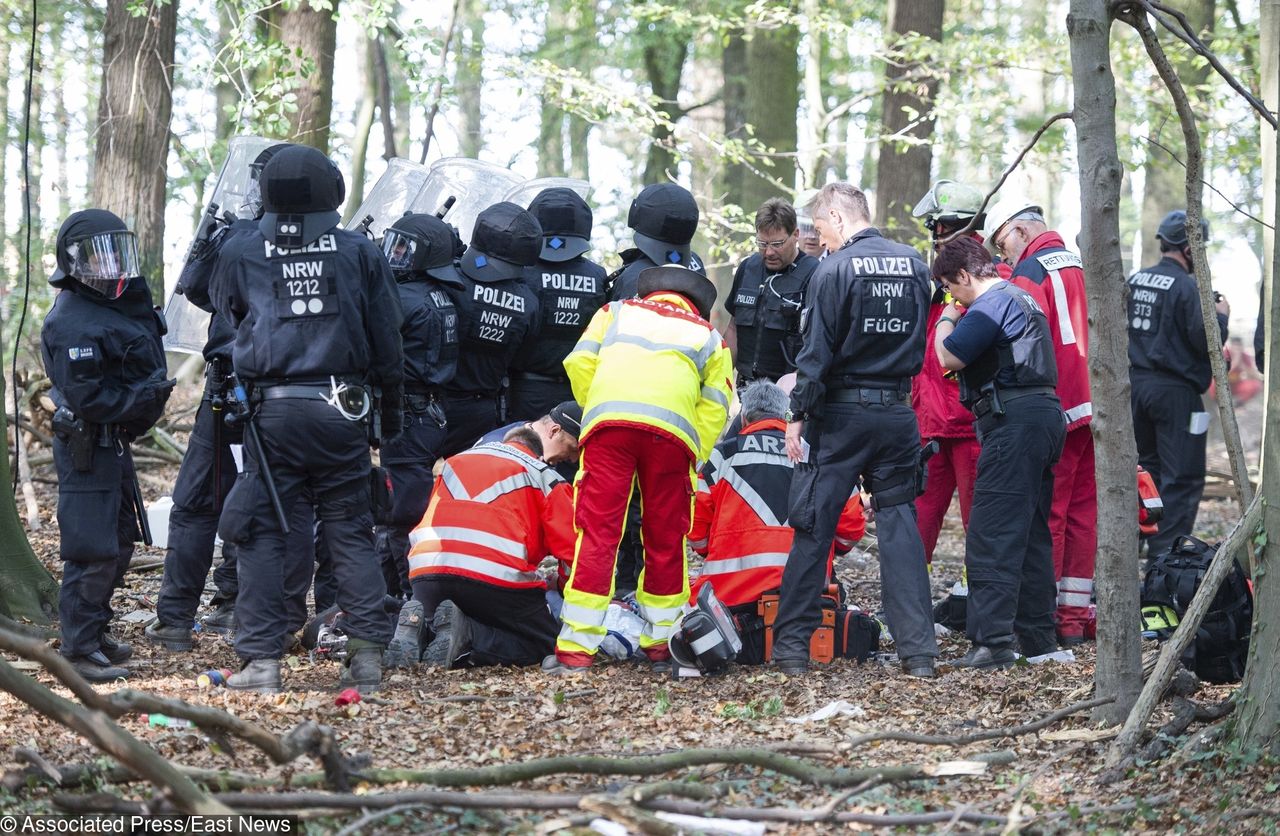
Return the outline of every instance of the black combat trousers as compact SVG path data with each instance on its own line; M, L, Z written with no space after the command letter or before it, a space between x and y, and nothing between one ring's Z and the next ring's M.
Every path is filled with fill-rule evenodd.
M811 444L810 463L795 466L790 498L790 521L796 532L782 579L778 613L774 626L774 660L809 660L810 640L821 619L821 597L826 585L827 557L832 546L839 515L862 477L873 494L877 485L885 485L885 500L890 498L889 486L895 486L901 498L886 507L883 502L876 514L882 601L900 658L939 655L933 626L931 594L923 546L915 519L914 490L903 487L914 483L920 447L918 426L913 410L903 403L881 404L827 402L817 426L806 427L806 437Z
M447 434L439 453L441 457L448 458L472 446L478 438L503 424L499 411L499 398L491 394L476 394L446 393L442 402L447 422Z
M1185 381L1135 370L1132 374L1131 401L1139 463L1150 472L1161 495L1164 511L1157 533L1148 539L1149 553L1155 555L1168 550L1177 537L1192 534L1204 488L1206 468L1206 446L1208 418L1201 395Z
M289 553L260 473L264 452L284 507L290 510L300 498L315 504L337 584L337 604L347 613L350 637L386 646L391 632L383 607L385 586L373 548L373 527L369 487L370 461L366 423L346 420L337 410L316 397L265 399L257 407L256 420L264 450L246 444L246 472L238 479L225 506L219 528L225 540L238 541L239 593L236 606L238 629L235 641L236 653L244 660L279 658L291 619L286 606L286 578L304 561L309 573L313 557L310 551L300 557Z
M1056 591L1049 517L1053 494L1053 469L1061 453L1065 437L1065 419L1056 395L1038 394L1004 402L1004 416L989 415L974 423L981 446L966 538L966 563L969 591L966 631L974 644L1010 648L1016 640L1022 653L1028 657L1051 652L1057 648L1054 619Z
M157 607L158 620L162 625L189 627L193 622L212 562L220 508L235 481L237 472L230 445L242 443L242 428L222 425L220 435L215 426L225 413L214 413L207 394L197 410L194 427L174 487L164 571ZM237 593L234 545L226 544L223 549L221 562L213 574L217 593L213 602L234 601Z
M542 375L513 372L508 397L508 422L517 420L534 421L548 414L552 408L562 402L574 400L572 388L566 376L555 377Z
M471 632L471 653L461 664L473 667L503 665L525 666L538 664L553 651L560 626L548 608L545 589L511 589L469 578L433 573L413 580L414 597L424 605L424 623L429 624L441 601L451 600L468 620Z
M62 655L75 658L100 650L101 639L114 615L110 602L114 589L121 585L134 550L134 540L140 534L131 498L134 467L130 447L121 440L113 440L110 447L93 447L90 470L76 471L68 444L55 435L53 449L59 484L57 515L60 538L60 555L64 563L59 598L59 613Z
M413 595L408 576L409 533L421 520L425 512L434 482L433 465L443 446L447 435L444 413L437 404L420 403L420 408L409 407L405 411L403 432L395 439L384 442L381 450L380 461L388 472L393 486L394 498L390 520L376 530L376 547L389 594L402 597Z

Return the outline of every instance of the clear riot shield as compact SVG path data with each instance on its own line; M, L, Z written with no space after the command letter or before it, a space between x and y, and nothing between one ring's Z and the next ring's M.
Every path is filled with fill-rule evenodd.
M197 235L213 216L229 221L253 216L251 193L257 187L251 175L251 166L261 152L278 141L255 136L238 136L229 140L228 153L197 225ZM169 351L200 354L207 339L210 314L198 308L176 290L170 296L165 308L168 331L163 340L165 349ZM183 265L191 255L190 247Z
M532 200L543 190L551 188L567 188L577 193L584 200L588 199L591 187L587 181L575 178L559 177L543 177L529 180L515 187L508 192L504 199L527 209Z
M422 188L412 202L410 210L414 212L436 214L450 197L456 197L457 201L443 219L456 227L463 241L469 243L477 216L489 206L507 199L507 195L523 182L523 178L506 168L494 164L461 157L439 159L431 165L429 174Z
M399 157L389 160L385 171L369 191L367 196L346 227L350 229L365 229L376 239L410 208L410 204L428 179L430 168Z

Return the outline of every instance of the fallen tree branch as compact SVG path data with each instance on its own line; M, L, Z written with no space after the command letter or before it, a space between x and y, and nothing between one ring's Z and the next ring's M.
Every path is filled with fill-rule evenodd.
M960 735L932 735L889 730L873 732L853 736L847 742L855 747L868 743L888 740L926 745L935 745L957 747L981 741L1020 736L1041 730L1069 716L1114 702L1115 697L1103 697L1072 704L1032 722L1008 728L987 729Z
M126 765L174 800L175 806L184 813L206 815L225 815L233 812L228 806L210 796L157 753L119 726L105 713L80 706L56 694L32 678L22 673L7 662L0 660L0 687L43 715L84 736L97 748Z
M1214 722L1231 713L1235 707L1235 703L1229 699L1211 706L1206 706L1186 697L1179 696L1174 699L1174 717L1157 731L1155 737L1143 749L1140 757L1144 761L1153 761L1162 758L1173 746L1174 739L1184 734L1194 722ZM1123 764L1118 768L1128 768ZM1116 776L1117 780L1123 776Z
M143 691L125 689L110 695L98 692L76 672L71 664L42 640L19 635L0 628L0 648L41 664L88 708L114 718L137 713L158 713L191 721L207 733L218 738L229 752L234 752L226 741L227 734L241 739L256 747L278 764L288 763L305 754L317 757L324 766L323 780L330 786L343 790L350 788L350 775L365 763L347 759L339 749L332 728L306 720L281 736L213 706L195 705L178 699L159 697Z
M1074 118L1074 114L1071 110L1052 115L1044 121L1012 163L1006 168L994 186L983 199L981 205L965 226L942 239L937 246L940 246L967 235L976 230L977 222L984 214L990 201L999 191L1008 178L1017 168L1029 152L1033 149L1040 139L1052 125L1061 120Z
M1262 506L1259 493L1254 498L1244 515L1232 529L1227 539L1214 556L1193 598L1174 633L1164 644L1155 668L1127 719L1119 735L1108 750L1106 761L1107 767L1115 767L1135 752L1145 726L1169 684L1178 665L1182 654L1192 641L1223 581L1229 572L1236 553L1250 540L1260 518Z

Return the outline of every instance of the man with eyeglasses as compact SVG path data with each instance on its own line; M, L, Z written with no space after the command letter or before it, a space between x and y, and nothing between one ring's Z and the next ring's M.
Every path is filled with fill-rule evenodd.
M1058 596L1056 621L1059 641L1066 648L1082 643L1088 631L1097 541L1097 505L1093 440L1089 426L1092 414L1088 368L1088 312L1082 263L1078 255L1066 249L1061 235L1047 227L1042 208L1024 196L1016 194L998 201L987 213L984 235L1004 260L1013 265L1012 283L1030 292L1047 315L1058 373L1056 392L1067 419L1067 433L1061 456L1054 469L1054 493L1050 521Z
M724 308L731 318L724 337L734 355L738 387L754 380L775 381L795 368L795 361L801 347L800 318L805 292L818 260L800 250L796 210L788 201L773 197L760 206L756 214L756 252L739 264Z

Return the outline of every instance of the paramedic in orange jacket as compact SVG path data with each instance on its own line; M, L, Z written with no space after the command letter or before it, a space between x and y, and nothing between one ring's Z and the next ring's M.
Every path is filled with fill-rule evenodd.
M606 634L604 620L614 589L615 565L623 523L634 484L638 485L642 511L641 534L645 557L636 597L644 623L639 644L657 671L670 666L667 644L673 624L689 594L684 540L690 528L697 466L708 458L725 423L732 390L732 359L722 337L707 321L715 300L715 287L706 277L686 268L670 265L645 269L638 278L638 297L614 302L599 310L564 363L577 402L582 405L581 466L577 480L574 512L578 538L573 569L565 589L561 628L554 655L544 660L543 669L552 675L589 667Z
M403 610L421 607L421 623L431 625L431 640L421 661L445 667L538 664L552 649L559 626L546 606L546 585L536 570L547 554L566 559L573 551L572 494L569 486L541 457L540 438L525 426L510 431L503 441L479 445L449 458L434 486L424 517L410 535L409 574L415 597ZM413 639L397 631L398 642ZM409 622L402 610L401 625Z
M744 645L737 662L755 665L764 662L764 632L757 605L763 594L778 592L794 533L787 520L793 464L785 453L785 413L789 401L781 388L764 380L745 385L739 392L743 428L738 434L719 442L701 471L689 545L706 559L690 593L693 601L702 585L710 582L718 598L737 617ZM828 565L828 579L833 577L832 565L836 552L846 553L864 536L865 525L860 496L855 493L840 516Z

